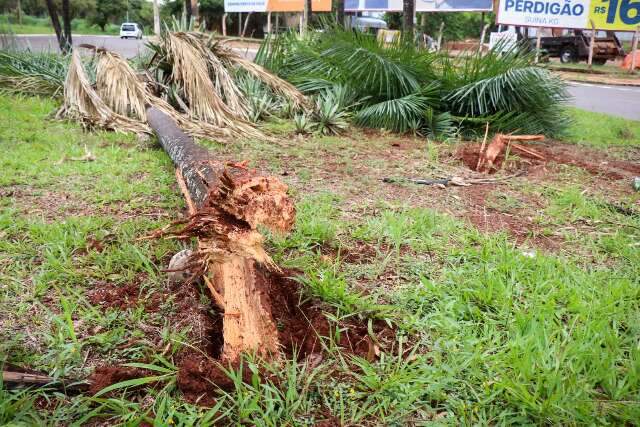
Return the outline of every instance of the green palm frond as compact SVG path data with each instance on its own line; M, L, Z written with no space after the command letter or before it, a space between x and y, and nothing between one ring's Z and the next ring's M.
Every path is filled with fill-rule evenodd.
M349 84L362 96L366 96L392 99L401 97L418 91L433 75L431 65L437 55L427 52L418 50L410 44L400 44L389 47L382 44L372 35L356 31L346 31L335 26L331 26L308 40L294 40L286 49L277 42L272 44L268 52L260 58L265 64L272 63L278 64L278 72L293 82L309 79L325 79L335 83Z
M431 97L420 94L411 94L400 98L384 101L365 107L358 112L355 117L355 122L361 126L376 128L383 128L399 132L403 132L410 128L412 121L421 118L425 111L430 105Z
M47 53L23 52L2 50L0 54L0 86L11 92L19 92L53 97L62 95L65 80L69 64L68 57Z
M472 82L454 90L444 99L452 105L455 113L465 113L475 116L491 114L501 110L510 111L514 110L543 108L547 105L565 101L568 97L563 82L546 70L534 66L530 67L510 69L501 74Z
M424 114L424 119L423 132L428 138L441 140L449 138L454 135L457 129L454 119L449 112L437 113L431 108L428 108Z

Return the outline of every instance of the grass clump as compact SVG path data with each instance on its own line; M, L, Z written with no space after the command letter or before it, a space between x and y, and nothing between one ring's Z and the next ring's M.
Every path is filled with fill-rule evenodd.
M640 121L635 121L603 114L586 111L575 108L568 108L567 110L571 117L571 124L567 130L564 139L570 142L602 148L613 146L636 146L640 145Z

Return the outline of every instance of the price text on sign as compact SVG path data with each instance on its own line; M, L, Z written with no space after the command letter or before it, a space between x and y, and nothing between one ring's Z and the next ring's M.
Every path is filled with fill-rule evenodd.
M590 28L592 19L597 29L625 31L634 31L640 23L640 0L499 0L497 22L501 24L540 27L575 28L579 29Z
M590 18L598 29L628 31L635 31L636 27L640 24L640 0L592 0L590 10Z

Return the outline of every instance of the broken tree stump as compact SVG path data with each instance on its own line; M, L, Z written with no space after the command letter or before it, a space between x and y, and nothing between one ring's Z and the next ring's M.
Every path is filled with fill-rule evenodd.
M545 159L542 155L518 144L513 143L513 141L541 141L545 139L544 135L514 135L496 134L483 152L485 144L484 141L479 152L479 157L476 168L476 171L481 172L486 172L492 170L494 163L500 154L502 154L508 146L516 147L521 151L525 152L530 155L536 158Z
M196 144L193 139L180 130L171 118L155 108L147 108L148 123L156 134L162 146L172 160L184 182L193 209L188 220L180 222L181 228L169 232L172 236L186 240L197 236L198 246L190 258L189 265L195 276L203 276L215 302L223 311L223 343L222 360L236 363L243 352L251 352L266 358L272 358L279 353L278 331L272 315L264 269L278 269L263 248L263 237L256 228L260 225L277 232L286 232L292 228L295 218L295 206L287 194L287 186L274 177L262 176L248 169L242 164L225 164L212 158L208 150Z

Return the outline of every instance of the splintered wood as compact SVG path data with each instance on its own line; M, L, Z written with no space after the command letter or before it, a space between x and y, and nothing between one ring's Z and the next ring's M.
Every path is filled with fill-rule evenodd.
M175 223L161 234L185 240L198 238L198 244L187 264L195 279L202 277L210 290L214 303L224 312L223 329L224 340L222 360L235 363L243 352L251 352L266 358L277 357L280 346L276 324L272 316L267 281L264 277L265 271L278 269L264 249L263 244L264 238L256 228L261 225L275 232L288 232L295 222L295 206L287 194L287 186L274 177L262 176L250 170L242 163L225 164L212 159L208 151L194 143L168 116L154 108L148 108L147 114L150 125L177 168L176 176L187 201L190 213L189 218Z
M523 146L513 141L541 141L545 139L544 135L512 135L496 134L484 151L485 143L484 141L480 149L478 161L476 168L477 172L487 172L493 169L497 158L508 149L518 151L526 156L535 158L539 160L545 160L544 156L538 153L534 150Z

